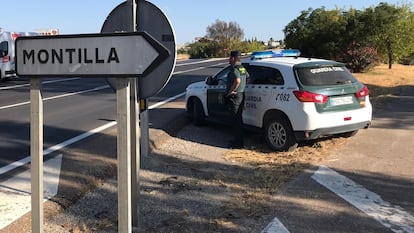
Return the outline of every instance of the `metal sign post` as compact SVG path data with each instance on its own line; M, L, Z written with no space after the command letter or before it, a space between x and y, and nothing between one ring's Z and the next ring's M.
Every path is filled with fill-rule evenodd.
M138 203L140 186L139 183L140 159L141 150L140 149L140 132L139 127L140 117L138 109L138 92L137 83L138 83L136 78L131 78L130 93L130 98L131 104L130 108L131 126L131 189L132 221L132 227L138 227L139 211ZM137 4L135 0L128 0L128 4L130 5L130 11L131 17L130 27L131 27L130 31L135 32L136 30L136 12Z
M140 158L140 145L139 141L140 135L139 125L140 119L138 108L138 95L136 86L137 82L136 78L131 78L130 93L130 98L131 104L130 109L131 109L130 113L131 121L131 176L132 174L131 181L131 195L132 201L131 199L132 211L132 224L134 227L138 227L138 220L139 210L138 206L139 192L140 187L139 184Z
M30 120L31 124L30 131L31 144L30 142L31 160L31 202L32 232L35 233L39 233L43 232L43 224L44 220L43 211L43 103L41 89L41 78L34 78L30 80L30 100L31 104L30 111Z
M119 232L128 233L132 231L131 171L134 171L134 178L138 179L139 157L139 148L137 144L139 136L136 122L138 114L137 107L137 97L136 78L130 77L144 77L171 56L169 50L145 32L131 32L127 33L70 35L23 37L19 37L16 41L16 74L31 77L31 117L32 197L32 231L36 233L43 233L43 107L40 89L41 85L40 76L53 77L117 77L116 87L117 93L118 149L118 216ZM138 192L138 187L134 186L134 191ZM134 157L134 162L130 161ZM133 163L135 167L131 169Z
M131 207L131 128L130 99L130 79L126 78L117 79L117 114L118 134L117 143L118 165L118 232L125 233L132 232L132 228L131 215L132 211Z

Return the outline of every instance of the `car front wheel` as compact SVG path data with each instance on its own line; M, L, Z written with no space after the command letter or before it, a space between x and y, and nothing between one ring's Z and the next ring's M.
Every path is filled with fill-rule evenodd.
M294 149L297 147L297 143L291 127L288 121L281 117L274 117L266 122L264 130L265 136L266 141L271 148L277 151L289 151Z

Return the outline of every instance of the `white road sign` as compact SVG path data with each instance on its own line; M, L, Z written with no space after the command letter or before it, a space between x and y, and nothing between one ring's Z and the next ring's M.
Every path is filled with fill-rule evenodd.
M74 77L79 76L135 77L144 76L166 59L168 58L169 52L165 47L145 32L135 32L131 33L94 34L76 35L43 36L21 37L16 40L16 71L19 76L70 76Z

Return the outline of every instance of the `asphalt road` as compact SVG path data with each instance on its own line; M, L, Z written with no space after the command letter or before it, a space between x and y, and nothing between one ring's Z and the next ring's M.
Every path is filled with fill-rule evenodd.
M77 199L79 195L93 187L96 181L94 177L114 176L114 171L111 165L116 157L116 146L113 133L116 128L116 95L105 79L97 78L49 78L42 80L42 91L44 110L44 191L46 197L53 197L58 191L66 197L63 203L68 203ZM0 222L0 232L12 229L17 225L18 232L24 229L29 221L24 216L30 209L30 155L30 120L29 80L24 78L17 78L9 81L0 83ZM217 60L198 60L178 61L173 75L165 88L156 95L148 99L150 122L150 133L158 139L162 138L157 135L171 119L176 117L177 111L170 110L165 112L165 106L172 106L167 102L182 98L188 84L197 81L204 80L206 76L214 74L227 64L227 58ZM64 184L57 182L60 178L65 180ZM73 187L66 191L65 187Z
M85 131L95 128L103 124L106 119L114 119L115 106L112 91L103 79L44 79L43 84L44 112L44 143L45 149L80 134ZM9 164L24 158L30 155L30 118L29 87L27 79L18 79L1 84L3 88L11 88L1 90L0 111L0 166L3 167ZM71 93L78 93L73 95L67 95Z
M44 149L48 148L67 141L115 120L116 114L116 97L113 90L109 87L105 79L99 78L50 78L42 80L44 107ZM0 84L0 179L6 177L7 173L19 167L27 162L30 155L30 115L29 80L25 78L17 78ZM173 76L166 87L159 93L148 100L148 105L151 106L183 93L188 84L196 81L203 80L206 76L211 75L218 71L226 61L222 60L187 60L189 61L178 61ZM151 117L157 117L154 113Z

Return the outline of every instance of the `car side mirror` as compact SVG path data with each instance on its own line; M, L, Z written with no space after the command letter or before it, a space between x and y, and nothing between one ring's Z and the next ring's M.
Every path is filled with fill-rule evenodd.
M7 56L8 54L8 52L3 50L0 50L0 56L3 57Z
M4 41L0 43L0 56L3 57L8 55L8 42L6 41Z
M216 81L212 76L208 76L205 81L206 84L209 85L218 85L217 79Z

